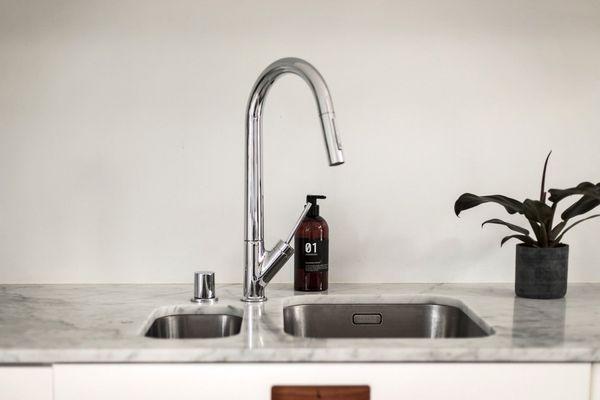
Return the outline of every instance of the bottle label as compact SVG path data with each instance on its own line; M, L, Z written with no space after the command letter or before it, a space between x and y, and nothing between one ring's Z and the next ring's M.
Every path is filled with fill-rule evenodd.
M301 238L296 244L297 245L296 252L298 252L300 265L304 266L304 272L323 272L328 271L328 239L322 240L313 240Z

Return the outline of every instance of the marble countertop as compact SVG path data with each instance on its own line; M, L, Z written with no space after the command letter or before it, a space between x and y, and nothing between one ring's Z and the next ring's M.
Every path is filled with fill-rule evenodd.
M570 284L567 298L559 300L533 300L516 298L511 284L333 284L327 294L297 294L289 284L272 284L267 289L268 301L261 304L249 304L239 301L241 285L217 285L218 302L214 305L197 305L189 301L193 285L0 285L0 364L38 364L80 362L388 362L503 362L591 362L600 360L600 284ZM431 301L460 306L468 313L479 316L495 333L488 337L463 339L317 339L293 337L283 332L282 308L291 304L345 302L363 303L394 302L427 302ZM210 312L211 307L226 307L244 317L240 334L226 338L171 340L148 338L143 335L155 317L173 314Z

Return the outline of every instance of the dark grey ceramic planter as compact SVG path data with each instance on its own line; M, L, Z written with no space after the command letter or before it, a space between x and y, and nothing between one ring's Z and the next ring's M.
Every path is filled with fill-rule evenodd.
M567 290L568 260L569 250L568 245L563 245L553 248L540 248L532 247L519 243L516 247L516 266L515 289L516 295L520 297L538 299L555 299L564 297Z

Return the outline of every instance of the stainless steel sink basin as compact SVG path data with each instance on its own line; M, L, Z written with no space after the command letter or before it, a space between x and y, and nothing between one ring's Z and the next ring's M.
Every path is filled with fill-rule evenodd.
M476 322L460 308L454 306L438 304L301 304L284 307L284 329L286 333L296 336L315 338L469 338L489 336L492 329L483 326Z
M147 337L170 339L203 338L216 338L237 335L240 331L242 320L241 316L226 314L181 314L165 316L155 319L145 335Z

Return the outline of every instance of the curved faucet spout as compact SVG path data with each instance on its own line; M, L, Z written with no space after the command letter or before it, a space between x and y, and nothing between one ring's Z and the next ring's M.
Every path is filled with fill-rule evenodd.
M321 74L310 63L298 58L283 58L269 65L258 78L252 90L248 104L246 118L246 185L245 208L246 213L245 230L246 251L245 255L244 300L251 301L264 301L264 287L267 283L260 277L265 275L264 266L265 261L280 268L293 252L288 242L282 242L285 248L278 249L282 259L277 259L277 254L265 250L264 241L263 197L262 178L263 174L262 161L262 117L264 102L272 85L282 74L291 73L300 76L309 86L315 97L329 159L329 165L334 166L344 163L344 159L341 141L336 129L334 108L328 88ZM272 277L277 271L266 275Z
M310 87L315 97L322 126L326 146L328 151L329 161L331 166L343 164L344 160L341 141L336 131L334 109L329 90L323 78L316 68L302 59L289 57L281 59L268 66L258 78L252 90L247 109L247 137L253 134L262 135L262 126L253 122L262 120L263 106L269 90L274 82L283 74L290 73L300 76Z

